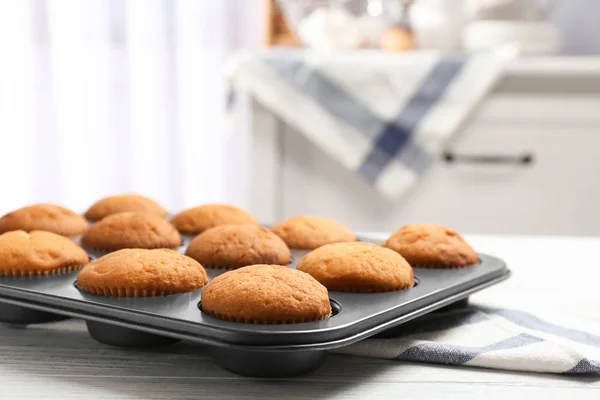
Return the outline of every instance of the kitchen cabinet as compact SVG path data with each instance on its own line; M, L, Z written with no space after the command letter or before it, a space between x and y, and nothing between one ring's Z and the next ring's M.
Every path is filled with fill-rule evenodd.
M402 199L391 201L383 197L358 175L346 169L323 153L300 133L296 132L255 101L252 107L252 130L248 156L246 206L263 221L269 222L297 214L314 214L328 216L344 222L353 229L387 231L409 222L435 222L445 224L462 232L477 233L600 235L600 84L600 58L553 58L522 60L512 65L503 79L446 146L446 157L441 154L414 190Z

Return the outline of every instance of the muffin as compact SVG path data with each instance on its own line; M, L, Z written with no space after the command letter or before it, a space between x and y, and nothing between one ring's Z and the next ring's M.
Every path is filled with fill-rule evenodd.
M349 242L356 241L356 237L347 227L332 219L314 216L296 216L280 222L271 227L272 231L284 240L290 248L303 249L314 249L327 244L342 242Z
M178 248L181 244L181 237L178 231L168 222L160 217L149 214L136 213L132 212L122 212L124 213L113 214L108 216L91 226L81 239L82 245L88 249L105 250L109 251L127 248L142 248L146 249L163 248Z
M370 243L358 242L350 242L325 245L311 252L303 257L296 268L309 274L330 290L346 292L381 292L401 290L412 287L414 283L414 277L412 268L404 258L394 251Z
M468 243L456 232L443 226L434 224L409 224L397 230L382 245L399 253L414 267L429 267L433 268L462 267L478 264L478 255Z
M19 230L5 233L0 236L0 276L36 276L68 273L79 269L88 262L88 256L84 250L67 238L50 232L38 231L27 232Z
M139 297L160 296L193 291L205 285L207 281L206 271L198 262L173 250L165 249L123 249L104 256L85 266L79 273L77 277L77 285L80 290L93 294L100 295L122 297Z
M291 259L290 251L286 244L276 235L267 229L254 225L221 225L205 231L193 239L188 246L185 254L193 258L206 267L213 268L238 268L255 264L272 264L285 265L289 263Z
M100 200L95 203L86 211L85 216L89 221L95 222L100 220L109 215L124 212L132 212L152 214L161 218L165 218L168 213L163 207L153 200L143 196L134 194L125 194L107 197Z
M251 265L222 274L211 281L203 290L201 296L202 311L214 317L230 321L263 324L297 323L322 320L331 316L331 306L329 301L327 289L309 275L299 271L278 265Z
M88 228L88 224L85 218L66 208L52 204L37 204L25 207L9 213L0 218L0 234L11 231L20 230L28 232L39 230L55 233L63 236L74 237L81 235Z
M234 224L238 225L242 224L259 225L254 217L245 211L235 206L220 204L207 204L185 210L175 215L171 222L180 232L190 234L199 234L210 228L221 225Z

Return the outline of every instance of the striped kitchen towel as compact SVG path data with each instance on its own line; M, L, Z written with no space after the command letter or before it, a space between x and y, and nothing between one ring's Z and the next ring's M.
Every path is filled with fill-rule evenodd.
M452 365L469 366L508 370L569 374L600 374L600 334L598 325L586 324L584 331L579 325L577 329L549 322L525 312L508 309L472 307L441 313L433 313L407 323L385 333L383 337L372 338L333 351L343 354L417 362Z
M502 75L508 62L514 58L517 52L509 47L491 52L467 55L450 55L426 51L419 51L403 54L391 54L367 50L348 53L318 53L294 50L272 50L259 53L242 52L237 54L228 65L227 76L232 100L237 92L247 93L297 132L304 135L328 155L367 180L381 193L392 200L399 198L415 185L447 141L488 93Z

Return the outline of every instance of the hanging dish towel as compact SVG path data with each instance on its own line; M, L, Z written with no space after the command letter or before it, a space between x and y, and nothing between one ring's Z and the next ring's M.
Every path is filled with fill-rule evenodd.
M508 309L473 307L447 312L430 314L405 324L389 332L385 332L385 337L368 339L334 351L343 354L408 361L463 366L473 366L507 370L572 374L600 374L600 334L598 325L591 324L576 329L541 319L525 312Z
M376 51L358 51L350 53L317 53L294 50L272 50L259 53L239 53L232 59L227 72L231 93L244 92L251 96L299 133L304 135L327 154L349 169L361 175L390 200L396 200L414 186L433 160L442 150L445 143L488 93L503 74L507 64L517 54L513 49L506 48L491 52L466 55L450 55L424 51L401 54L389 54Z

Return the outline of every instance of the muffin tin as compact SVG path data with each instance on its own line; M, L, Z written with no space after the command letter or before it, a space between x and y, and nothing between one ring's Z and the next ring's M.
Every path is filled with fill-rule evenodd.
M201 311L201 289L190 293L150 298L116 298L92 295L79 291L76 286L76 274L48 277L0 278L0 322L19 324L39 323L69 317L77 317L86 320L88 331L93 338L103 343L118 346L146 346L165 345L181 339L209 345L216 362L227 370L243 375L265 377L292 376L316 369L324 360L327 350L351 344L379 333L437 309L455 304L464 305L469 295L508 278L510 273L503 260L480 253L480 264L471 267L451 269L433 269L415 268L415 287L401 291L380 293L353 293L329 292L334 316L324 321L278 325L258 325L224 321L207 315ZM306 250L292 250L293 261L289 266L294 268ZM206 269L211 280L226 270ZM371 237L360 237L364 241L380 243ZM184 252L188 238L179 251Z

